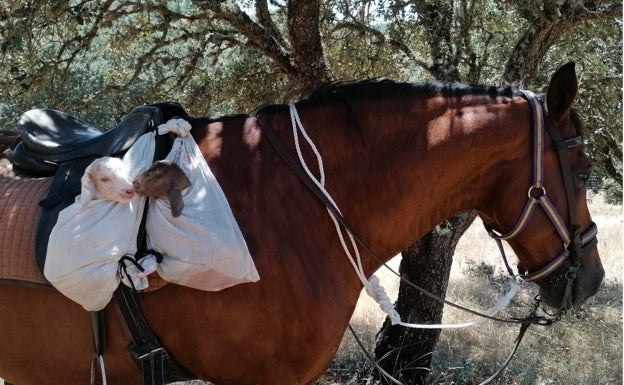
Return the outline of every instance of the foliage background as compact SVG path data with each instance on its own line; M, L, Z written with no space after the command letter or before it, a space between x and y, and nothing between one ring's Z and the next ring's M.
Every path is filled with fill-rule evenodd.
M611 179L606 185L621 188L622 163L622 31L621 4L607 1L546 1L522 3L498 0L424 1L375 1L327 0L319 2L318 27L322 44L323 73L298 64L296 41L288 25L290 1L250 1L129 0L19 1L2 0L0 4L0 127L11 129L22 112L32 108L49 107L67 111L105 129L112 126L135 105L166 100L180 101L192 115L218 115L249 111L261 105L287 101L300 94L306 82L299 74L309 72L319 80L384 77L409 81L427 81L441 78L443 59L450 59L459 72L452 76L469 83L500 83L512 60L509 56L524 32L534 25L559 19L560 25L574 18L565 12L575 12L576 21L560 31L560 36L543 58L523 58L523 62L540 61L536 76L524 86L538 89L547 84L548 76L564 62L575 60L580 77L581 95L578 106L591 134L589 149L596 162L599 176ZM436 57L427 38L428 25L421 3L439 10L433 19L437 23L449 23L449 57Z

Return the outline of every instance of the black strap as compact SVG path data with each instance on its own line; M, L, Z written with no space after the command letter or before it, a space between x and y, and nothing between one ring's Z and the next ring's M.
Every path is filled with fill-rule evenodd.
M581 136L577 136L571 138L560 140L555 143L555 146L558 150L574 148L575 147L582 146L583 144L583 139Z
M147 322L144 316L140 306L138 294L122 283L113 295L117 303L133 341L129 348L133 355L141 364L144 380L144 384L155 385L171 382L184 381L196 379L197 377L174 361L162 345Z
M493 374L478 385L487 385L500 376L507 367L515 355L521 343L526 332L533 323L527 322L522 324L518 335L514 343L514 347L503 365ZM387 380L399 385L406 385L397 379L381 367L371 354L367 350L362 341L356 333L352 326L349 323L348 327L357 343L369 361Z
M501 375L502 373L508 366L515 354L520 345L523 338L528 328L533 324L528 322L522 324L518 335L515 341L514 340L515 344L513 349L506 360L504 364L493 374L485 380L478 385L486 385L490 383Z
M569 218L569 229L572 245L571 250L571 258L573 265L578 265L583 255L582 247L582 243L580 239L581 231L580 227L575 221L577 220L576 205L576 193L573 180L572 169L567 158L567 150L583 144L581 136L565 139L564 140L559 129L555 124L550 124L547 128L556 146L560 165L562 178L563 179L567 202Z

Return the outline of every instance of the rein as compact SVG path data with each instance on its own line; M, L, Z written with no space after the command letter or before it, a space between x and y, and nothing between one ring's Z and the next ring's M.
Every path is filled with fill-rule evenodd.
M333 202L329 199L310 177L306 173L302 166L295 160L285 148L264 116L265 115L258 114L257 119L263 134L271 144L275 150L291 170L326 207L340 224L351 236L356 243L382 265L404 282L425 295L435 300L468 313L492 320L509 323L522 323L522 321L517 319L504 319L485 314L462 306L449 301L426 290L401 276L398 272L391 267L368 246L357 234L335 206ZM547 325L551 323L546 318L532 323Z

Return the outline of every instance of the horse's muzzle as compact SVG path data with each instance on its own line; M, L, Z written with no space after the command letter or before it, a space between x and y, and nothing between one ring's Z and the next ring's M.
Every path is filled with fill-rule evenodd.
M576 277L572 283L571 299L566 299L566 287L568 284L568 279L566 273L569 267L561 267L561 272L558 271L554 273L552 278L538 283L540 287L540 297L544 304L552 308L561 309L566 307L569 301L574 308L580 307L584 302L598 291L604 277L605 272L599 259L598 258L592 259L593 264L587 261L580 267L576 273Z

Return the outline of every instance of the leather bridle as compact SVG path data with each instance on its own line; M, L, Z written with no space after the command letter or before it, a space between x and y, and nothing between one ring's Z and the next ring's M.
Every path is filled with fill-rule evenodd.
M526 227L537 207L541 207L559 235L563 245L562 249L551 262L533 272L523 272L519 275L527 282L539 281L551 276L568 259L570 264L564 275L567 281L562 304L558 311L559 315L572 308L572 291L574 283L578 275L578 270L584 258L585 250L595 245L597 241L597 229L596 224L592 222L582 233L581 228L576 222L578 220L575 207L576 197L572 171L566 156L566 150L583 145L583 140L581 136L564 139L557 124L550 119L547 125L544 108L539 99L530 91L522 90L521 93L528 102L531 112L534 135L533 153L534 159L532 184L527 191L528 199L521 214L514 227L506 233L502 234L486 225L489 235L497 241L507 269L512 276L514 275L508 263L502 244L502 240L509 240L520 234ZM546 130L550 134L558 154L566 195L570 225L566 227L565 222L548 196L543 183L544 175L544 139Z

